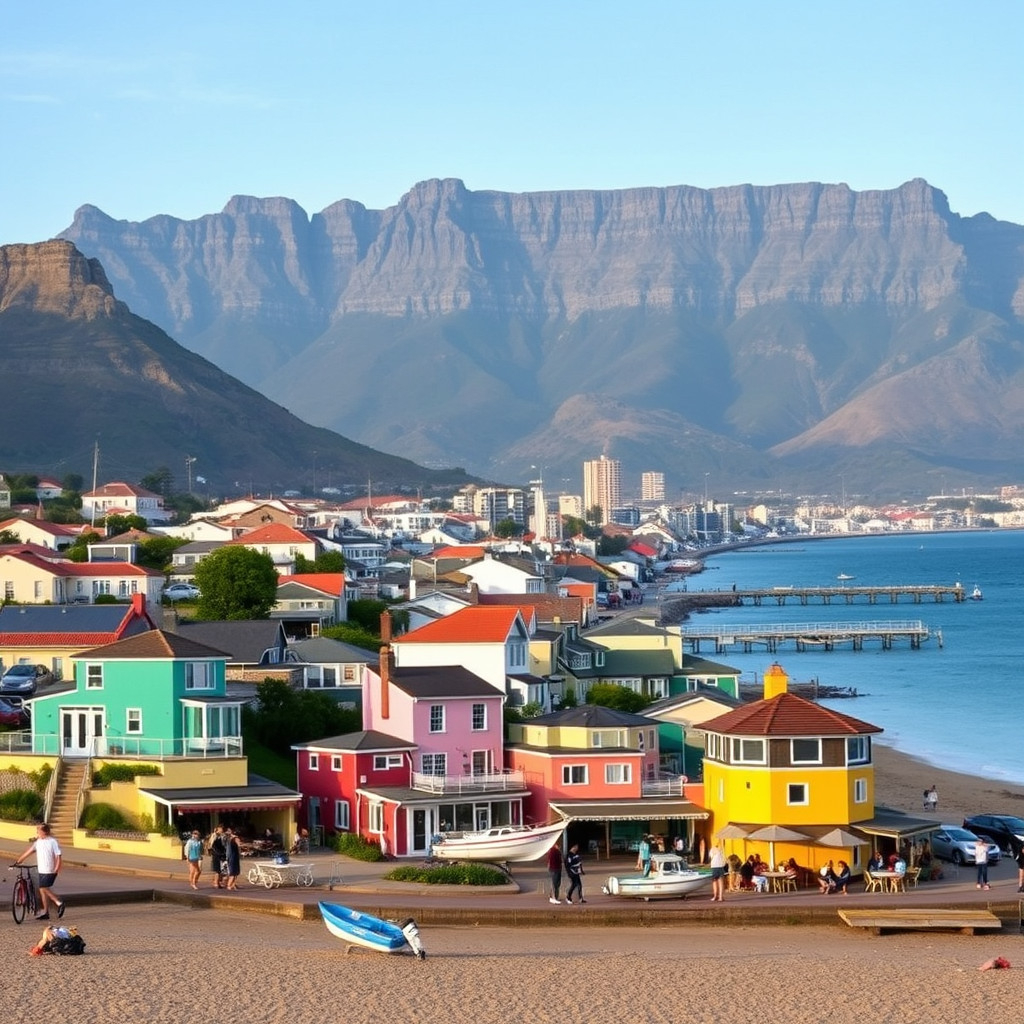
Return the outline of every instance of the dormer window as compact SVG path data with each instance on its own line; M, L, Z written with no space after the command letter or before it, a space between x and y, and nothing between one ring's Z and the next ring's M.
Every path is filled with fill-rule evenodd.
M822 759L821 754L821 739L817 737L811 738L801 738L791 739L791 764L820 764Z
M731 763L766 764L766 747L764 739L757 739L734 737L731 741Z

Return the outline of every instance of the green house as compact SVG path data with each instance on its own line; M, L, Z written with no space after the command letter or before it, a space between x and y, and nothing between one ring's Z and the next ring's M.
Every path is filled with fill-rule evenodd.
M74 680L32 700L33 752L71 758L123 756L157 758L231 756L241 755L241 701L226 696L225 666L228 654L165 630L153 630L73 654Z

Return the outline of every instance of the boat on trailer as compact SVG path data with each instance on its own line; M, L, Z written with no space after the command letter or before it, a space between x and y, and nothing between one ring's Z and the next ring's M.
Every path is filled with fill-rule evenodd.
M432 838L431 855L437 859L483 861L501 863L525 862L541 858L559 840L568 823L563 820L556 823L536 826L516 825L497 826L484 830L440 833Z
M711 873L690 868L684 859L673 853L652 854L650 873L646 876L641 873L608 877L603 890L607 894L649 900L653 898L681 898L710 886Z
M401 953L407 946L420 959L424 959L426 955L415 921L410 918L401 924L378 918L372 915L337 904L319 902L319 907L325 926L332 935L354 945L386 953Z

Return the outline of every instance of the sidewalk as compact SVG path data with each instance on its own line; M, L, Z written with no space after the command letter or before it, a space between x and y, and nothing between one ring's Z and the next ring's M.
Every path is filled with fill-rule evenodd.
M366 863L321 850L292 860L314 864L314 884L308 888L290 885L270 889L248 883L247 874L254 860L244 859L237 893L212 888L208 871L202 876L198 892L189 888L185 863L73 848L65 851L57 892L73 906L160 900L218 909L231 908L314 920L319 918L318 901L341 903L385 918L413 917L421 924L545 926L665 926L704 923L757 924L838 924L838 908L899 907L989 909L1003 920L1004 927L1019 928L1023 895L1017 893L1017 867L1009 860L990 869L991 890L978 890L970 866L937 882L929 882L897 895L864 893L858 881L849 896L822 896L816 889L774 894L727 892L725 904L712 904L705 893L682 900L631 900L603 894L600 889L609 874L633 872L632 858L586 863L585 906L550 905L547 874L542 862L513 865L512 885L487 888L393 882L384 878L399 862ZM22 852L8 849L0 852L8 865Z

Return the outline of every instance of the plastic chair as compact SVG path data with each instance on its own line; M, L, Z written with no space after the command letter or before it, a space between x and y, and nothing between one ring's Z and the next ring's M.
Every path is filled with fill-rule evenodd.
M863 874L865 883L865 892L881 892L883 889L883 880L878 878L873 877L870 871L865 869Z

